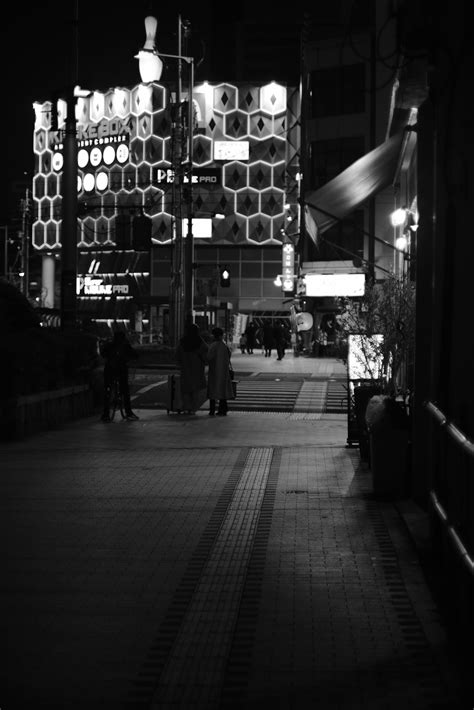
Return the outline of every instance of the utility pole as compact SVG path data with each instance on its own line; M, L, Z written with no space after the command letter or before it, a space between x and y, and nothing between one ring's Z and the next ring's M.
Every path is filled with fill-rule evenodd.
M182 222L182 155L183 129L181 119L181 97L180 82L179 80L174 104L171 108L172 112L171 137L172 149L172 163L174 174L172 188L172 213L174 222L172 226L174 234L172 249L172 272L170 284L170 332L172 345L176 346L181 335L182 324L183 298L183 245Z
M76 101L74 88L77 83L78 65L78 5L76 3L72 25L72 36L71 79L66 96L67 115L65 120L62 185L61 255L61 294L60 299L61 327L62 331L76 327L77 312L76 293L77 267L77 152Z
M175 102L172 108L172 126L171 131L172 153L172 163L174 174L172 189L172 212L174 221L173 230L172 272L170 284L170 334L172 344L176 346L182 333L186 319L192 316L193 304L193 279L192 184L193 125L194 121L193 101L194 63L192 58L182 54L182 35L183 23L179 15L178 22L178 31L179 51L178 55L160 55L178 59L178 82ZM182 62L187 63L189 72L188 106L188 116L186 121L183 115L182 94ZM183 213L182 206L185 201L187 205L187 238L185 243L183 232ZM185 28L187 38L191 29L187 22ZM183 186L185 175L187 179L186 186Z
M188 65L188 98L187 105L188 109L187 124L187 166L186 175L188 181L186 191L187 213L187 235L185 244L184 295L184 316L185 320L193 321L194 301L194 274L193 270L194 254L193 213L193 143L194 121L193 93L194 83L194 62L191 60ZM191 33L191 27L189 21L183 23L184 30L185 44L184 49L186 54L188 54L188 45Z
M29 296L29 283L30 279L29 274L30 248L30 227L31 205L31 201L29 189L27 187L25 195L25 199L21 201L22 217L21 257L21 270L23 274L22 281L22 290L27 299Z

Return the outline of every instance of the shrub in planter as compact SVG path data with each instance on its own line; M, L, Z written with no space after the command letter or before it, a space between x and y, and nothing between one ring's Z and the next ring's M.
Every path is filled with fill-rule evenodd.
M362 384L354 387L354 407L359 439L359 449L361 460L365 462L369 461L370 456L369 443L369 436L365 416L368 403L373 396L381 393L381 387L376 384Z

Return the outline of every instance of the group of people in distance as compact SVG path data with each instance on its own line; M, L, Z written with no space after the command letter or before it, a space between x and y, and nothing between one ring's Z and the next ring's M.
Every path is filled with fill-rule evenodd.
M182 401L182 411L194 414L205 400L209 398L209 415L226 416L228 412L228 401L236 398L232 381L231 350L223 340L224 332L222 328L216 327L211 331L214 340L209 344L202 338L198 325L187 321L184 333L177 346L175 355L180 371L180 380ZM128 362L138 357L136 350L132 347L123 331L117 331L110 342L104 346L102 354L105 360L104 371L104 408L102 417L103 421L110 421L109 412L109 403L112 385L115 379L119 380L127 420L138 420L137 415L132 411L128 378ZM254 323L250 322L240 340L241 353L253 354L255 347L261 347L266 357L271 357L272 350L276 348L277 360L284 358L287 341L287 334L281 321L274 323L267 320L259 330Z
M282 322L277 320L274 325L269 321L265 321L262 328L258 330L253 322L250 322L245 330L241 335L239 339L239 346L242 354L253 354L256 347L261 347L265 357L271 357L273 348L277 354L277 360L282 360L285 354L285 350L288 344L289 339Z
M215 327L211 332L214 340L208 345L201 336L198 326L192 323L188 323L185 328L185 332L176 349L176 359L180 368L181 386L181 391L183 410L189 413L195 413L204 399L209 398L209 415L226 416L228 411L228 400L234 399L231 370L231 350L223 340L224 332L220 327ZM207 377L205 367L208 366Z
M231 364L231 351L223 339L224 331L216 326L212 331L213 341L209 344L201 337L198 325L188 322L185 327L185 331L176 349L176 361L180 369L180 380L182 400L182 411L194 414L205 400L209 398L209 415L226 416L228 411L228 400L234 399ZM102 355L104 359L104 396L102 420L110 423L109 407L113 382L118 379L127 420L138 420L138 416L132 411L128 375L129 362L138 358L138 353L131 345L124 331L117 331L111 340L106 342L102 348Z

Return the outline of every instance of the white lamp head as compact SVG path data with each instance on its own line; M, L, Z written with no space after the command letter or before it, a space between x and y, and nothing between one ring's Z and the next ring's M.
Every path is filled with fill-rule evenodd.
M394 227L403 225L407 217L407 210L404 206L403 208L399 208L392 212L390 216L391 222Z
M155 45L155 38L157 26L157 19L152 16L146 16L145 21L146 40L143 48L135 56L139 61L139 68L141 79L143 83L150 83L154 81L158 81L161 77L163 67L163 63L157 52Z

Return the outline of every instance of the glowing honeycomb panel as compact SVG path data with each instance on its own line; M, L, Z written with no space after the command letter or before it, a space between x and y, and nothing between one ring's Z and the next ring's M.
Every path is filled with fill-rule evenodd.
M198 217L222 212L226 219L213 221L213 234L207 244L280 243L285 216L284 206L288 190L286 169L289 150L293 160L297 147L288 144L286 126L294 123L293 107L287 107L287 95L296 93L278 84L258 85L219 84L194 86L193 184L192 189L193 213ZM173 119L170 88L156 84L119 87L78 99L75 112L78 131L78 243L84 246L116 244L114 216L118 213L138 214L142 211L152 219L152 235L155 243L171 242L173 219L177 206L173 201L172 177L162 182L175 163L177 145L184 160L188 149L185 130L172 139ZM33 227L33 244L38 249L60 249L61 203L61 187L64 164L63 131L66 103L60 100L57 105L60 131L51 132L51 103L35 104L35 126L34 131L35 175L33 181L36 221ZM249 160L213 161L214 141L247 141L249 145ZM187 102L187 92L184 88L182 99Z

